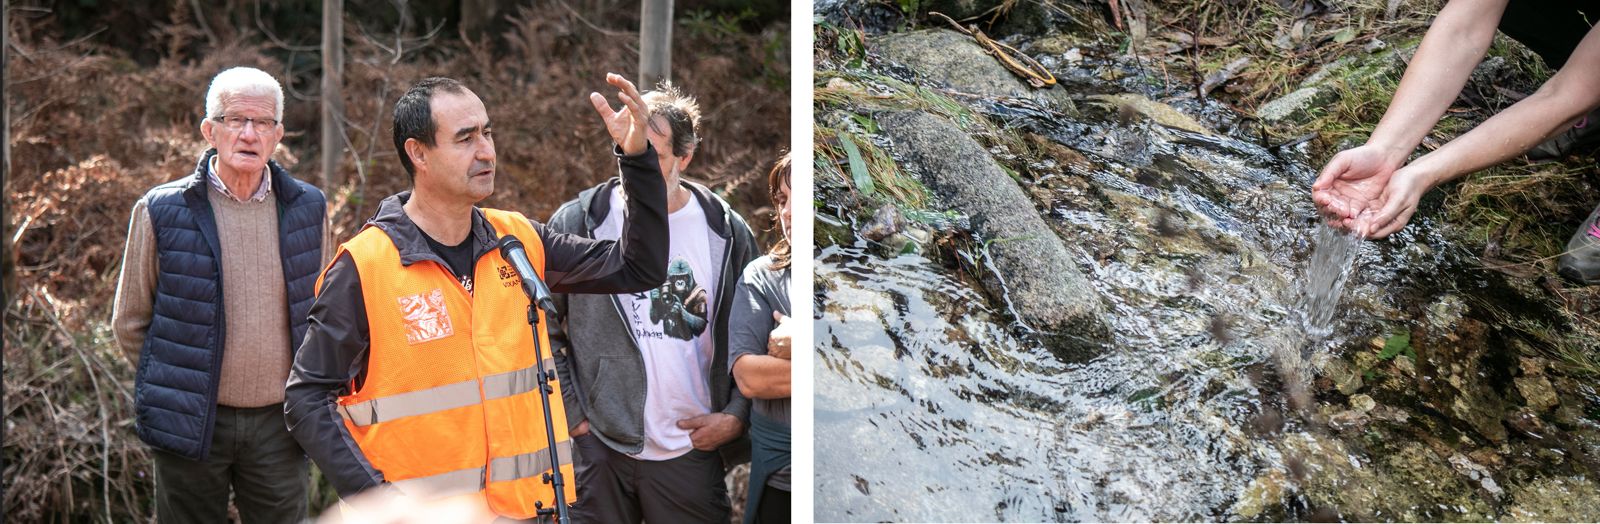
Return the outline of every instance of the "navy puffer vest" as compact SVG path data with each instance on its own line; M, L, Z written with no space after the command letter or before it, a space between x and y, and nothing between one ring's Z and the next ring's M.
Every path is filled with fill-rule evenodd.
M216 150L207 150L192 175L153 188L145 197L157 244L158 272L153 314L137 370L135 396L138 436L150 446L196 460L208 458L214 424L224 336L223 294L220 274L218 233L207 195L209 160ZM296 179L275 162L268 162L272 173L272 193L278 204L279 238L290 323L290 339L296 346L303 339L322 258L321 243L326 204L322 191Z

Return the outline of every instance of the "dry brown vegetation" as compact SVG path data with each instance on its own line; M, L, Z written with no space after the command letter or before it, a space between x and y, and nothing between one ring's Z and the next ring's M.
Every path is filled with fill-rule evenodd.
M107 327L131 205L148 187L186 175L206 145L197 130L208 80L224 68L247 64L273 73L286 83L285 138L275 157L303 180L318 183L317 57L235 14L209 16L202 27L185 2L175 1L167 9L127 10L127 17L157 17L141 48L127 49L121 26L72 39L62 36L65 21L45 10L13 10L9 22L5 94L11 117L12 169L6 175L7 215L17 242L10 254L18 284L5 309L4 513L10 521L146 520L152 513L152 475L146 450L132 433L132 368L117 350ZM344 97L347 150L341 157L338 187L327 187L336 238L349 238L385 197L409 186L392 147L390 120L394 100L413 82L427 76L450 76L463 81L483 98L495 123L500 174L496 193L483 205L518 210L542 220L578 191L616 174L609 140L585 96L592 90L611 96L603 81L606 71L634 75L638 58L637 6L605 1L508 9L493 35L473 40L458 33L427 36L427 20L412 22L397 53L394 32L347 8ZM759 20L747 13L680 9L675 37L674 81L702 103L704 137L687 177L706 183L729 200L758 229L769 229L764 172L788 145L788 17ZM331 501L329 492L313 494L315 509Z

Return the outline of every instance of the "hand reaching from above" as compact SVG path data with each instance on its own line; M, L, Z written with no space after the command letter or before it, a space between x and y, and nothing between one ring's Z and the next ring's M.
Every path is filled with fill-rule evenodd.
M613 111L605 97L596 92L592 92L589 97L592 104L601 117L609 133L624 155L636 155L645 151L648 145L646 133L649 111L642 97L633 83L622 76L614 73L607 73L607 82L619 90L617 95L623 106L620 111Z
M1394 172L1379 198L1373 202L1373 206L1355 220L1352 228L1364 238L1383 238L1400 230L1406 225L1417 209L1420 197L1433 186L1432 178L1422 169L1413 164Z

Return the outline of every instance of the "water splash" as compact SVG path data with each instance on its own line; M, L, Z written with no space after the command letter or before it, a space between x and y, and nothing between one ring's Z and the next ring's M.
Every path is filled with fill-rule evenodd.
M1291 407L1303 412L1311 406L1312 357L1318 343L1333 333L1333 321L1338 311L1344 286L1354 271L1361 241L1358 235L1331 227L1324 223L1319 225L1315 237L1315 247L1304 276L1305 284L1296 302L1299 327L1298 333L1291 327L1286 327L1269 338L1273 353Z
M1332 322L1337 311L1344 286L1355 269L1355 263L1361 240L1357 234L1333 228L1325 223L1319 225L1315 239L1315 248L1306 271L1304 292L1299 301L1300 320L1304 331L1314 339L1324 338L1332 333Z

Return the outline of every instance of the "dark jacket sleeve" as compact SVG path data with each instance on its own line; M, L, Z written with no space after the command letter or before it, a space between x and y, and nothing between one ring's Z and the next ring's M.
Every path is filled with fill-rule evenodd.
M587 418L585 411L587 404L584 400L581 386L577 382L576 363L570 352L571 343L565 332L565 315L561 315L547 323L546 328L551 347L551 354L555 363L569 431L574 429ZM552 298L555 302L557 311L564 314L568 309L568 296L564 293L555 293ZM553 218L552 225L556 223Z
M658 159L652 147L640 154L627 157L617 153L623 191L628 195L626 216L619 240L597 240L548 228L538 222L533 223L544 245L546 280L554 293L592 293L607 294L640 292L653 288L665 280L669 245L665 183L660 173Z
M349 255L343 253L327 271L316 301L310 310L306 338L296 354L286 386L285 412L289 431L343 498L384 485L384 477L368 461L344 425L336 403L336 398L349 393L352 381L363 378L370 341L359 273Z
M736 290L742 278L743 268L751 261L760 256L760 247L757 243L751 230L745 221L730 208L734 252L731 266L723 276L721 284L725 289ZM751 403L739 390L735 379L730 370L728 374L729 400L721 412L735 416L748 425L749 414ZM728 368L731 357L728 350L732 330L730 326L726 326L723 341L724 345L723 350L725 361L720 364Z

